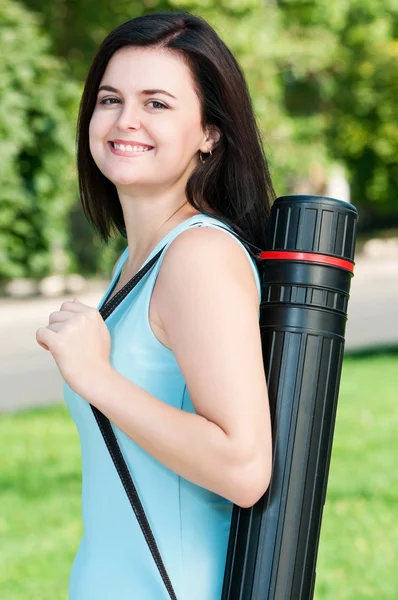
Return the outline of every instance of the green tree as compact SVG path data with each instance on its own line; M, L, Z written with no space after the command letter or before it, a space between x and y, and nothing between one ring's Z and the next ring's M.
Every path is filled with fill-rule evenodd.
M279 0L279 8L286 38L296 42L296 52L292 53L284 73L286 105L292 118L306 123L308 116L319 118L318 134L324 138L324 144L330 157L343 163L348 171L354 203L361 207L361 224L370 224L376 219L388 214L398 216L397 186L398 182L398 72L397 68L398 50L398 0L348 0ZM303 49L311 44L321 59L315 64L306 60Z
M76 181L73 162L74 148L74 122L76 118L77 101L80 94L80 86L71 79L61 60L53 57L49 52L50 43L47 37L41 32L36 19L26 8L14 1L2 0L0 6L0 156L0 278L3 282L9 278L17 276L41 277L53 271L53 250L65 248L67 236L65 220L68 211L76 197Z
M122 22L138 15L165 9L185 9L206 18L231 48L244 68L269 159L272 173L278 194L289 193L297 179L311 172L311 166L320 166L326 173L332 162L341 162L345 167L351 184L353 202L361 208L361 226L384 214L398 213L397 184L398 117L397 113L398 1L391 0L270 0L127 0L72 3L65 0L25 0L26 4L41 13L47 28L52 31L53 50L67 60L73 75L82 81L98 45L111 29Z
M71 3L63 0L53 3L46 0L24 0L29 7L40 12L46 29L51 30L54 51L67 60L74 76L83 81L90 62L100 42L117 25L136 16L161 10L185 10L204 17L216 30L235 54L244 70L253 100L254 107L263 135L264 142L276 188L282 193L288 191L290 181L307 169L315 158L320 161L324 149L320 139L317 145L313 137L309 145L291 134L295 124L287 117L283 101L283 83L278 74L279 64L290 50L280 40L280 15L276 6L271 5L265 9L263 3L258 0L204 0L200 2L189 0L146 0L140 1L120 0L116 3L110 3L106 0L99 0L95 3Z

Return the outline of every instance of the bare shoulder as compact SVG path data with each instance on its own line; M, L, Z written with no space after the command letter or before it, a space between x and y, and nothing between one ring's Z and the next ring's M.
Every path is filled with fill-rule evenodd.
M167 330L162 317L162 309L166 309L167 301L166 293L171 299L179 287L190 286L185 289L186 297L183 290L179 291L179 298L186 298L185 302L190 302L189 293L196 297L195 284L199 286L212 287L214 295L216 293L211 278L216 278L219 285L224 287L224 291L228 289L226 279L232 278L247 297L247 301L252 303L252 308L258 316L259 302L257 287L252 268L249 263L249 259L240 245L227 233L213 227L196 227L184 231L175 238L166 251L152 295L149 312L149 321L156 336L163 345L172 350ZM215 295L212 302L217 301Z
M218 284L218 286L227 286L229 282L239 286L248 296L258 314L259 300L257 286L250 260L240 244L230 234L214 227L195 227L184 231L177 236L169 246L164 256L158 277L159 288L164 289L178 285L187 287L187 294L193 281ZM159 316L161 319L161 309L159 305Z

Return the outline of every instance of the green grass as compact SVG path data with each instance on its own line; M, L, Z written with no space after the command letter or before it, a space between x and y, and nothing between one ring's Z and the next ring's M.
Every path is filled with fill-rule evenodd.
M384 355L347 356L344 361L326 503L324 508L317 566L316 600L392 600L397 598L398 576L396 559L398 548L398 413L397 409L398 393L397 377L398 369L398 352Z
M27 411L0 417L0 540L0 597L9 600L66 600L69 572L81 533L80 503L81 483L80 448L77 431L64 405L51 408Z
M398 551L398 409L398 387L397 382L398 352L381 355L347 356L344 362L326 504L324 509L317 567L316 600L392 600L397 598L398 580L395 557ZM66 600L69 573L82 531L80 509L81 473L79 440L74 424L65 406L62 405L0 416L0 597L9 600Z

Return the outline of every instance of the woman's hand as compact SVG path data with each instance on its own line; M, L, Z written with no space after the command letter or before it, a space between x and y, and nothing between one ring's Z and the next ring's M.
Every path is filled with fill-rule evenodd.
M39 328L36 333L36 339L40 346L50 351L65 382L77 393L87 387L87 383L103 376L111 367L110 361L111 339L109 331L101 315L98 310L75 299L71 301L63 302L59 311L51 313L49 317L49 325Z

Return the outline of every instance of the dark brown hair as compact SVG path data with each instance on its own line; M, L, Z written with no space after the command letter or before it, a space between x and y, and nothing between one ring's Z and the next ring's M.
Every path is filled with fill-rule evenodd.
M79 111L77 134L77 164L80 195L84 213L107 245L113 227L126 238L126 232L122 209L115 185L103 175L93 160L89 147L89 124L95 107L98 89L108 63L114 53L126 46L145 47L166 49L182 58L190 69L201 107L203 129L214 124L222 135L211 155L207 155L204 164L199 160L186 185L186 198L195 209L220 219L231 226L239 235L259 249L265 248L270 206L275 197L259 130L256 121L245 77L235 57L211 26L202 18L186 12L163 11L134 18L120 25L105 38L92 62L85 84Z

